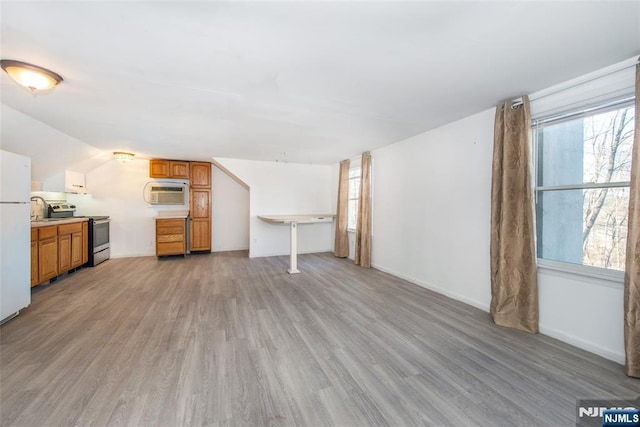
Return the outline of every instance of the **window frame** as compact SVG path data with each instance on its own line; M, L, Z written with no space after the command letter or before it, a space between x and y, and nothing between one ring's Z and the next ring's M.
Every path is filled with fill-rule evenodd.
M537 239L538 225L542 221L538 216L538 201L540 193L550 191L596 189L605 188L630 188L630 181L619 181L611 182L540 186L538 173L541 167L538 156L539 151L538 130L540 125L560 123L564 121L569 121L627 107L634 106L635 95L625 96L607 100L579 109L570 109L558 114L532 118L531 125L533 168L532 178L533 182L533 193L534 231L536 238L536 258L538 267L553 271L580 275L620 283L624 282L624 271L608 268L560 261L538 257L538 243Z

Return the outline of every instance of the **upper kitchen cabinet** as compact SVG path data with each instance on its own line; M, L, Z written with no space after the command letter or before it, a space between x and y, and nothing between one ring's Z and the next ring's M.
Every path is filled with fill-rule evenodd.
M178 161L159 159L151 159L149 165L149 176L152 178L166 178L189 179L189 162L183 161Z
M166 160L152 159L149 163L149 176L153 178L166 178L170 177L170 161Z
M74 193L87 194L87 189L85 183L85 175L82 173L66 170L48 179L43 182L43 191Z
M211 163L205 162L189 162L190 170L190 186L193 188L211 188Z

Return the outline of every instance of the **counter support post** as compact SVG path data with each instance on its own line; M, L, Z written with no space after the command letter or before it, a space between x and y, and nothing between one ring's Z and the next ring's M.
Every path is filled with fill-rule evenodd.
M290 225L290 268L286 271L290 274L295 274L300 272L297 268L297 222L291 222Z

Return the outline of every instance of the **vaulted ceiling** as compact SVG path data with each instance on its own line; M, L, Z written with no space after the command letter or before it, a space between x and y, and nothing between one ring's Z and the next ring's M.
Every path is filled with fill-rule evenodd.
M32 139L20 142L20 135L28 135L18 119L28 116L82 144L86 156L124 149L140 156L193 159L220 157L329 164L398 141L493 106L502 100L530 93L640 54L640 2L529 2L511 1L489 2L434 1L420 2L187 2L183 1L131 2L1 2L1 57L38 64L61 74L65 80L53 93L35 97L15 84L2 72L1 101L5 106L2 124L3 145L36 143Z

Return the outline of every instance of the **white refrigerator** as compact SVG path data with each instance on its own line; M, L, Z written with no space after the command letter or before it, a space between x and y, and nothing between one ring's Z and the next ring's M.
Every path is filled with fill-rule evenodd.
M29 305L31 301L30 276L30 204L31 162L30 158L2 150L0 150L0 323L3 323L18 314L19 310Z

